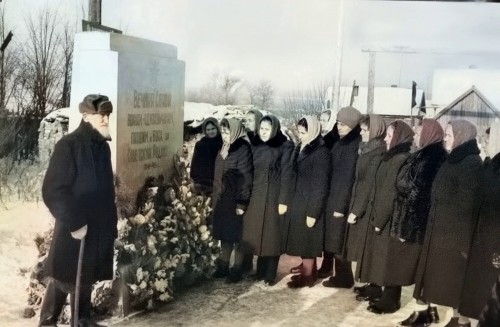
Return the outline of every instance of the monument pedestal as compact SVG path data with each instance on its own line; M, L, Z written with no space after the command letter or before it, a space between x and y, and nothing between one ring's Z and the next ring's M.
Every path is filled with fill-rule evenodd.
M183 135L184 80L185 63L177 59L177 50L174 46L124 35L99 32L84 32L76 34L73 63L71 99L71 111L69 123L69 133L77 128L81 120L81 115L78 111L78 105L87 94L95 93L107 95L115 107L110 119L110 130L112 138L110 143L114 171L124 185L134 192L138 191L148 176L156 177L161 174L169 179L173 171L173 155L182 148Z

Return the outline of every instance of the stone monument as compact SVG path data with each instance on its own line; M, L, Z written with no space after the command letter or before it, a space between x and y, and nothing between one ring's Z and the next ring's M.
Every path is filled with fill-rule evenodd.
M84 32L76 34L73 64L71 99L72 112L70 118L69 131L76 129L80 123L80 115L77 108L79 103L85 95L92 93L106 94L114 104L114 111L110 117L111 147L113 169L122 182L133 191L138 190L148 176L157 176L162 173L168 179L173 171L173 157L182 147L183 137L184 83L185 63L177 59L177 50L174 46L124 35L100 32Z

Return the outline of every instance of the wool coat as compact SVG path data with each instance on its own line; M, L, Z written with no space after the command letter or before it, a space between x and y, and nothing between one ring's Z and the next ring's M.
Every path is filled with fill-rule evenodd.
M408 157L411 143L405 142L395 146L385 153L380 164L375 177L375 182L373 192L372 207L367 237L357 270L357 278L364 282L368 282L383 286L390 286L405 285L391 274L392 270L398 268L399 255L400 249L398 246L400 241L390 236L390 233L396 198L396 190L395 185L400 168ZM376 233L374 229L376 227L380 228L380 233Z
M356 215L357 219L356 224L348 224L347 230L345 250L344 256L350 261L359 261L360 256L365 244L368 230L371 211L371 207L370 202L373 195L373 188L375 181L375 176L382 159L383 155L386 151L386 146L382 139L377 138L372 140L359 148L361 153L356 164L355 181L352 191L350 208L349 213Z
M321 215L324 211L328 192L330 167L329 152L324 143L323 139L319 136L300 151L300 145L295 148L293 156L293 168L294 174L290 189L292 193L291 200L288 206L288 210L283 220L283 248L284 252L290 255L310 258L321 256L323 248L324 223L321 220ZM316 218L316 224L312 227L307 227L306 222L306 216Z
M325 226L324 251L334 253L341 255L344 251L345 235L347 224L347 219L351 196L352 188L355 178L356 163L358 158L359 143L361 142L360 129L359 125L352 129L349 133L334 144L331 150L331 175L329 189L329 196L327 202L325 214ZM338 218L333 216L335 211L345 216Z
M190 175L196 186L198 192L210 193L212 190L213 181L214 177L215 161L223 143L220 133L215 138L210 138L206 136L200 139L195 145L195 146L191 163L191 168Z
M414 297L425 301L455 308L459 308L467 264L474 229L478 215L479 193L483 169L476 140L472 139L456 147L442 165L437 174L432 187L431 198L431 205L426 233L419 261L415 279Z
M500 154L497 154L489 163L485 163L485 169L481 189L481 202L478 220L474 234L472 246L469 256L459 311L462 314L471 318L478 319L482 309L490 296L491 288L500 272L500 163Z
M252 148L254 170L252 192L248 208L243 218L243 238L241 243L245 252L261 256L279 256L281 252L281 219L277 209L279 204L289 205L290 199L290 185L293 173L291 157L295 146L279 131L274 138L266 142L261 142L254 141Z
M55 219L54 233L45 267L47 274L57 280L74 285L76 280L76 275L79 253L80 241L73 238L70 233L87 225L88 229L86 237L82 269L82 284L88 285L100 280L113 279L113 269L114 241L117 236L117 213L110 150L105 138L88 123L82 121L79 127L73 132L63 137L56 145L43 181L42 190L43 200Z
M214 238L226 243L237 243L241 242L243 219L242 215L236 215L236 208L246 210L250 199L252 186L253 172L252 152L249 143L242 138L239 138L230 145L226 159L225 159L218 153L215 163L213 190L212 198L213 212L213 234Z

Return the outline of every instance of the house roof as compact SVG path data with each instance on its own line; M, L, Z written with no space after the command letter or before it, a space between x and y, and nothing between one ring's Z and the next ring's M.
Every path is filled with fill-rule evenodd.
M441 117L453 108L459 103L472 93L474 92L482 101L486 103L486 104L496 116L500 118L500 113L498 109L485 97L483 93L482 93L473 85L471 88L466 91L461 95L444 108L434 117L434 119L438 119Z

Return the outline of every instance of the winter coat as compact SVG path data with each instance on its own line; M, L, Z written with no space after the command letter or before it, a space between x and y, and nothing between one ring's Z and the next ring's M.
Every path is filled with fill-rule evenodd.
M219 133L216 137L210 138L206 136L200 139L195 145L195 146L191 163L191 168L190 175L197 187L197 191L200 192L210 193L212 190L214 176L215 162L217 155L221 148L223 143Z
M406 242L423 244L430 206L430 195L433 182L438 170L447 157L447 154L441 141L427 146L411 155L403 165L397 178L396 187L397 195L395 208L394 219L391 232L394 237L404 239Z
M489 163L485 163L485 168L481 190L481 200L479 216L474 234L473 241L469 256L459 312L464 315L478 320L482 309L486 303L490 295L491 287L495 281L500 271L500 158L500 154L497 154Z
M374 139L359 148L361 153L357 160L356 167L355 180L352 191L350 209L348 214L353 213L357 218L356 224L348 224L346 238L345 253L344 255L348 261L358 261L365 244L368 230L371 211L371 207L370 203L372 195L375 180L375 176L382 159L382 157L386 150L385 142L380 139Z
M245 252L261 256L279 256L281 252L281 220L278 210L278 204L289 204L290 183L293 175L291 156L294 148L293 143L287 139L280 131L275 138L265 143L261 141L253 145L252 149L254 170L252 192L248 208L243 218L243 233L242 244Z
M331 150L331 176L329 190L329 194L325 214L325 224L324 251L338 254L342 254L344 250L345 235L347 224L347 219L351 196L352 188L355 178L356 162L358 158L359 145L361 141L360 131L360 127L356 126L353 130L334 144ZM344 215L343 217L339 218L333 216L335 211Z
M325 145L330 151L336 143L340 140L340 137L338 133L338 127L336 122L331 131L324 135L323 138Z
M460 301L465 276L466 266L472 240L472 236L478 213L478 197L482 173L482 164L476 140L473 139L462 144L454 149L438 171L432 187L431 198L431 205L426 233L416 275L414 297L423 300L441 305L458 308Z
M401 259L399 255L402 250L398 247L401 242L390 236L390 233L396 198L396 181L400 168L408 157L411 143L402 143L395 146L385 153L380 164L375 177L375 182L373 192L372 207L366 242L358 266L357 276L361 281L373 283L383 286L387 286L406 285L401 281L397 280L395 271L400 268L398 264ZM376 233L374 229L376 227L381 229L381 233Z
M323 245L324 225L321 219L321 215L325 209L325 205L328 194L330 165L329 152L325 145L322 138L318 137L300 151L300 146L296 147L293 154L293 166L294 174L290 189L292 195L291 200L288 205L288 209L283 221L283 249L285 253L295 256L301 256L310 258L321 256ZM316 224L312 227L307 227L306 222L306 216L316 218Z
M85 245L82 269L82 284L88 285L100 280L113 279L113 269L114 241L117 236L117 213L111 161L110 149L104 137L88 123L82 121L79 127L73 132L63 137L56 145L43 182L42 191L43 200L55 219L55 224L53 237L45 267L48 275L59 281L74 284L76 280L80 241L72 238L71 233L87 225L88 229Z
M242 215L236 215L236 208L246 210L250 199L252 186L253 170L252 156L250 145L243 138L239 138L234 143L230 145L227 158L224 160L218 153L215 163L213 190L212 198L213 214L213 232L214 238L226 243L237 243L241 241L242 223Z

